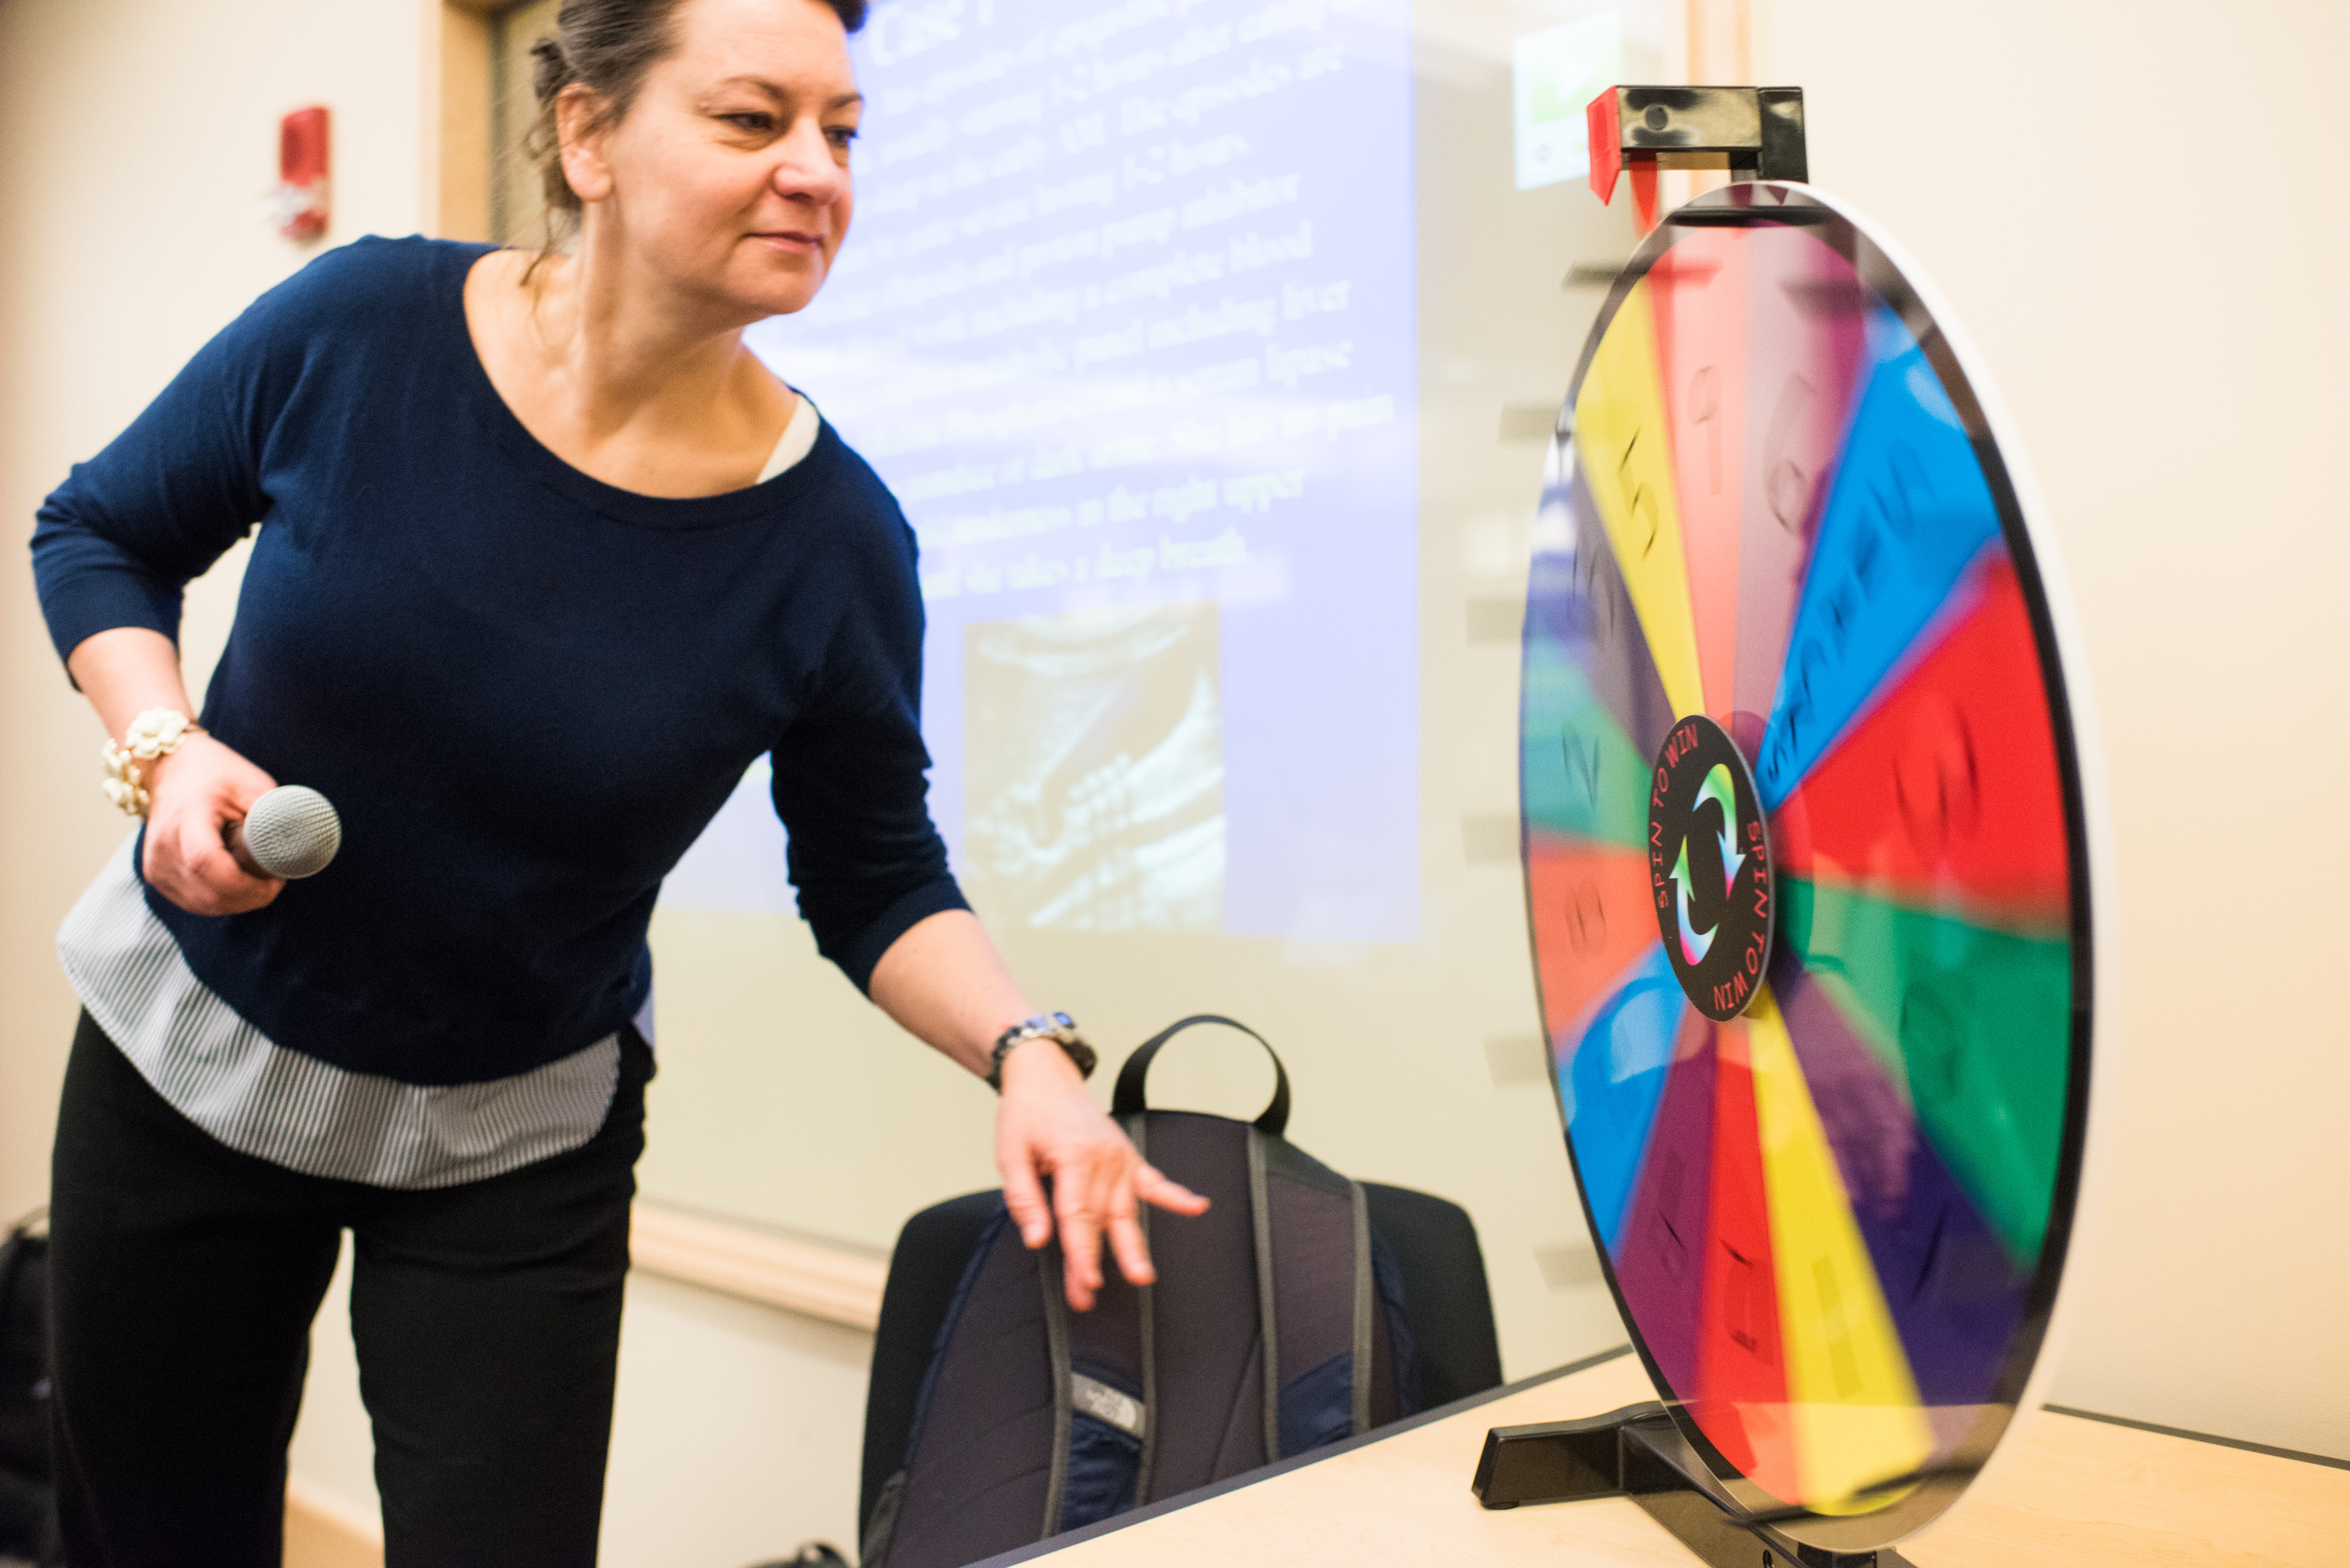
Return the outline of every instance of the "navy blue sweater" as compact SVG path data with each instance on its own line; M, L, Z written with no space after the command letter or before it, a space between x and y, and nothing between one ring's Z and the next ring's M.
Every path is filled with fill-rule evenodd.
M262 525L202 721L280 781L319 788L343 815L345 846L330 868L252 914L200 918L147 893L198 977L274 1041L343 1067L419 1085L482 1082L556 1060L614 1031L642 1003L651 980L645 934L660 883L760 753L770 753L792 877L820 949L862 987L887 946L921 917L963 904L925 806L927 757L918 726L922 618L911 534L886 487L827 425L809 456L772 481L717 497L664 500L612 488L567 465L531 436L497 396L471 346L463 311L463 276L485 247L421 240L365 240L323 256L262 298L204 348L128 430L47 499L32 544L42 607L61 656L97 631L135 625L176 637L182 589L256 523Z

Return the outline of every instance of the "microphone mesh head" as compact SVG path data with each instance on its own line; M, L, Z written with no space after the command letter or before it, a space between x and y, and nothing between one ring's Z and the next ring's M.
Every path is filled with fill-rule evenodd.
M339 850L341 829L338 813L321 794L304 785L284 785L268 791L256 800L242 826L243 839L255 864L272 875L290 879L307 877L325 868Z

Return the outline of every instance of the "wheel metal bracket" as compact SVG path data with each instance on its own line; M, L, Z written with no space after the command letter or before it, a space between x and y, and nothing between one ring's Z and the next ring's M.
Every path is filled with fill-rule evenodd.
M1586 107L1591 186L1604 202L1611 202L1619 174L1629 170L1644 230L1654 225L1659 169L1727 169L1735 180L1795 182L1809 180L1804 98L1802 88L1715 86L1615 86L1601 91Z

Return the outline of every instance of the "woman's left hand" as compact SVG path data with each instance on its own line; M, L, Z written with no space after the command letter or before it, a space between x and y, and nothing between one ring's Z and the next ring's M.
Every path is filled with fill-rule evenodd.
M1117 1123L1094 1104L1071 1060L1050 1039L1038 1039L1008 1053L1003 1063L1003 1094L997 1115L996 1158L1008 1209L1028 1248L1042 1248L1058 1232L1063 1248L1066 1297L1073 1310L1089 1311L1103 1282L1101 1254L1105 1240L1127 1282L1140 1287L1156 1278L1139 1219L1140 1202L1188 1216L1203 1213L1209 1200L1173 1182L1146 1162Z
M1102 1252L1105 1241L1128 1282L1141 1286L1156 1279L1138 1207L1144 1202L1186 1216L1205 1212L1209 1203L1149 1167L1114 1121L1094 1104L1072 1059L1052 1040L1040 1036L1010 1048L1002 1058L995 1155L1007 1208L1028 1248L1042 1249L1058 1233L1062 1245L1066 1295L1075 1310L1089 1310L1103 1282ZM959 908L931 914L898 936L877 962L868 981L871 998L903 1027L949 1055L975 1075L986 1075L1006 1021L1028 1018L1037 1011L1014 985L978 919Z

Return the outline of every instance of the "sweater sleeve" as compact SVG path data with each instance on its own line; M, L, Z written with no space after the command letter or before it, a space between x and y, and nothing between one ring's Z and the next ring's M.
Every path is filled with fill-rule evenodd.
M118 627L145 627L177 639L184 586L208 569L268 510L260 475L270 427L300 366L301 351L272 352L274 328L287 313L287 299L317 293L315 278L303 277L271 291L206 344L131 424L91 460L78 464L39 509L31 547L37 592L50 635L61 659L90 635Z
M948 867L946 850L927 809L929 756L920 729L922 622L909 535L884 495L905 551L889 563L869 613L849 614L835 637L820 699L772 753L775 805L787 829L787 868L821 952L866 992L874 968L889 946L910 927L935 912L969 907Z

